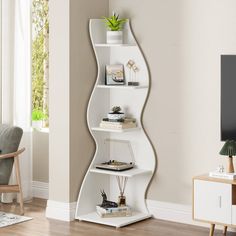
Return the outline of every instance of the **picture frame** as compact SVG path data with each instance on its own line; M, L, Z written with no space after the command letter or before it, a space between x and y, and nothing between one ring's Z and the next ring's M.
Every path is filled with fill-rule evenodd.
M121 64L116 64L114 65L106 65L105 72L105 85L123 85L125 84L124 71L124 66Z

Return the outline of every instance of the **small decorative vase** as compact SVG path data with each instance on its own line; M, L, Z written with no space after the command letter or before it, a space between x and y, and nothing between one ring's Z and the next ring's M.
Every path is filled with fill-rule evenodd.
M121 31L107 31L107 44L122 44L123 42L123 32Z
M119 195L118 202L118 206L126 206L126 197L122 195L120 197Z
M32 127L37 130L38 130L42 129L43 125L43 120L39 120L35 121L32 121Z

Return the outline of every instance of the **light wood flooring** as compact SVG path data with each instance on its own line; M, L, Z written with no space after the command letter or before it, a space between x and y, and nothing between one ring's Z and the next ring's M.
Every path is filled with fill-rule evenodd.
M133 224L129 226L118 229L111 227L104 226L90 223L75 221L71 222L65 222L54 220L48 220L45 216L46 201L41 199L34 199L32 202L25 204L25 215L28 216L33 217L33 220L4 228L0 228L0 235L3 236L63 236L67 235L74 236L209 236L209 229L204 228L169 222L152 219L147 220L137 223ZM15 204L0 204L0 211L11 212L19 214L19 206ZM222 232L216 230L215 236L222 235ZM228 236L232 235L236 235L232 233L227 233Z

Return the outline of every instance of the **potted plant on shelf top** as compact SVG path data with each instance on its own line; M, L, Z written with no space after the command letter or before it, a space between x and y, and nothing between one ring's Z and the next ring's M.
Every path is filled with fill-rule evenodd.
M122 31L124 23L128 20L126 19L119 19L119 15L115 13L112 13L114 14L110 17L103 17L103 18L108 29L107 34L107 43L110 44L122 44L123 42L123 31Z

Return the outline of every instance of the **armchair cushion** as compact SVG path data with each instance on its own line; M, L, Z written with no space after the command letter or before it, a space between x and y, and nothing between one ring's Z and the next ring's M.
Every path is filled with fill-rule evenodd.
M23 131L21 128L11 126L3 124L1 125L0 126L0 146L1 154L5 154L15 152L17 151L22 137ZM11 174L14 160L13 158L10 158L6 159L0 160L0 185L7 185Z

